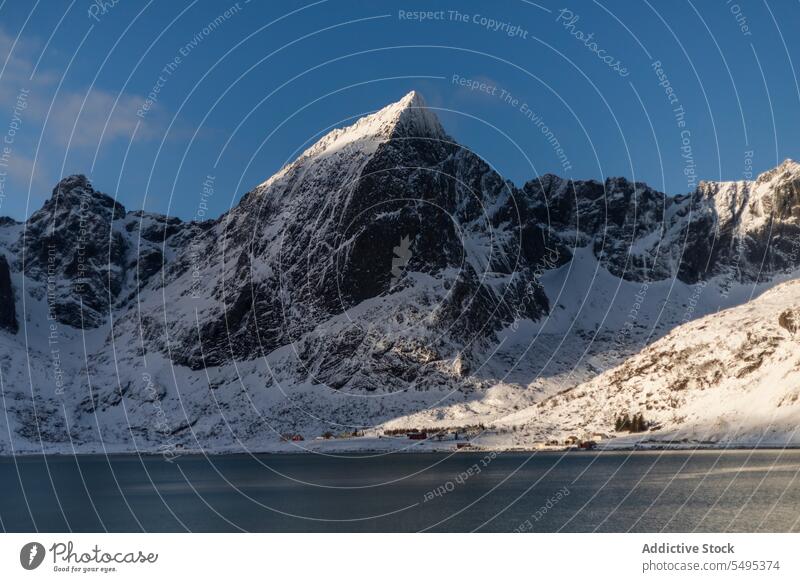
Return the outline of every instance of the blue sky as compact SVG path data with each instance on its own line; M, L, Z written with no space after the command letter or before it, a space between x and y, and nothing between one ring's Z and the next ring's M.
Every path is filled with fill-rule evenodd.
M326 130L397 100L411 89L419 90L456 140L476 151L508 178L519 184L547 171L576 178L633 177L674 194L690 190L693 174L703 179L739 179L769 169L787 157L800 158L800 91L793 64L800 66L800 5L793 2L609 1L397 2L334 0L319 2L107 2L77 1L0 2L0 140L12 134L0 203L0 214L22 219L41 206L60 175L87 173L97 188L115 196L130 209L145 209L191 218L197 215L204 184L213 175L213 189L205 216L218 216ZM485 82L484 91L453 83L454 77ZM407 14L422 10L435 12L429 20L412 20ZM150 93L158 89L149 109L143 110Z

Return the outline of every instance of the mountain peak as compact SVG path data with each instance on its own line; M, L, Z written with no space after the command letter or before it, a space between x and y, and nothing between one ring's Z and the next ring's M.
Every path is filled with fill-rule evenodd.
M422 95L415 90L412 90L408 93L399 101L397 103L412 107L425 107L425 103Z
M41 219L44 216L49 216L56 212L69 212L73 209L77 212L101 212L112 211L114 217L122 217L126 212L124 206L106 194L95 190L87 177L81 173L63 177L54 188L50 199L46 201L42 208L30 217L29 222Z
M379 111L376 115L383 113L391 115L394 122L394 131L391 137L418 137L423 138L446 139L446 134L437 117L428 107L423 97L419 92L412 90L399 101Z
M379 143L395 138L412 138L449 139L437 117L427 106L421 94L412 90L397 102L390 104L371 114L362 117L354 124L333 130L304 152L303 158L330 154L340 150L346 146L357 143L373 150Z
M79 187L88 190L93 190L91 183L87 177L83 174L74 174L65 177L60 180L56 186L54 191L58 191L67 192Z
M405 111L405 115L411 115L416 114L429 115L435 118L436 116L429 110L426 102L421 93L413 89L398 101L387 106L380 111L394 110L398 109L401 110L401 116Z

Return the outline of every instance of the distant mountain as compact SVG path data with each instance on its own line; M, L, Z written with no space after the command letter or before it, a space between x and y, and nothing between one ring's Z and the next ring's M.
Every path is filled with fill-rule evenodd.
M333 131L244 197L233 210L213 221L189 222L143 212L130 212L78 175L61 180L44 206L23 223L0 218L0 376L8 416L0 417L0 450L149 450L177 446L217 450L270 449L285 431L312 436L370 428L502 423L519 413L529 435L515 434L513 441L526 442L560 431L536 404L599 376L695 318L737 305L794 274L800 262L797 251L800 166L790 160L752 182L704 183L690 195L670 196L622 178L576 182L547 174L518 189L468 149L454 142L416 92L349 126ZM502 444L512 438L506 434L486 437ZM528 427L529 416L543 430Z

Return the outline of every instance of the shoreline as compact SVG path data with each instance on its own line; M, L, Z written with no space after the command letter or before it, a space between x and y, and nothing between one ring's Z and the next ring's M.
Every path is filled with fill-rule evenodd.
M271 455L281 456L292 455L313 455L330 456L351 455L355 456L396 454L409 455L434 454L445 455L477 455L489 453L500 454L594 454L599 455L612 453L703 452L751 451L755 452L800 451L800 445L789 444L785 445L772 444L768 445L737 444L710 446L657 444L653 443L645 446L599 446L590 450L573 447L549 448L504 447L487 447L475 446L468 448L457 449L444 447L415 447L393 448L354 447L328 448L323 447L291 449L287 447L244 450L222 449L214 450L192 449L179 449L172 451L167 456L163 452L151 450L125 450L71 451L58 450L50 451L36 451L0 452L0 460L21 458L44 457L161 457L168 462L173 462L181 457L221 457Z

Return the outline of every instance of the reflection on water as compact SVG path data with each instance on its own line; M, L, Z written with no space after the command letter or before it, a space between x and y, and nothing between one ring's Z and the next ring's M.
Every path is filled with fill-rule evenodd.
M326 457L317 455L185 456L170 464L160 457L110 456L1 458L0 463L0 523L6 531L467 531L800 531L800 451L702 451L698 452L538 453L397 454L381 456Z

